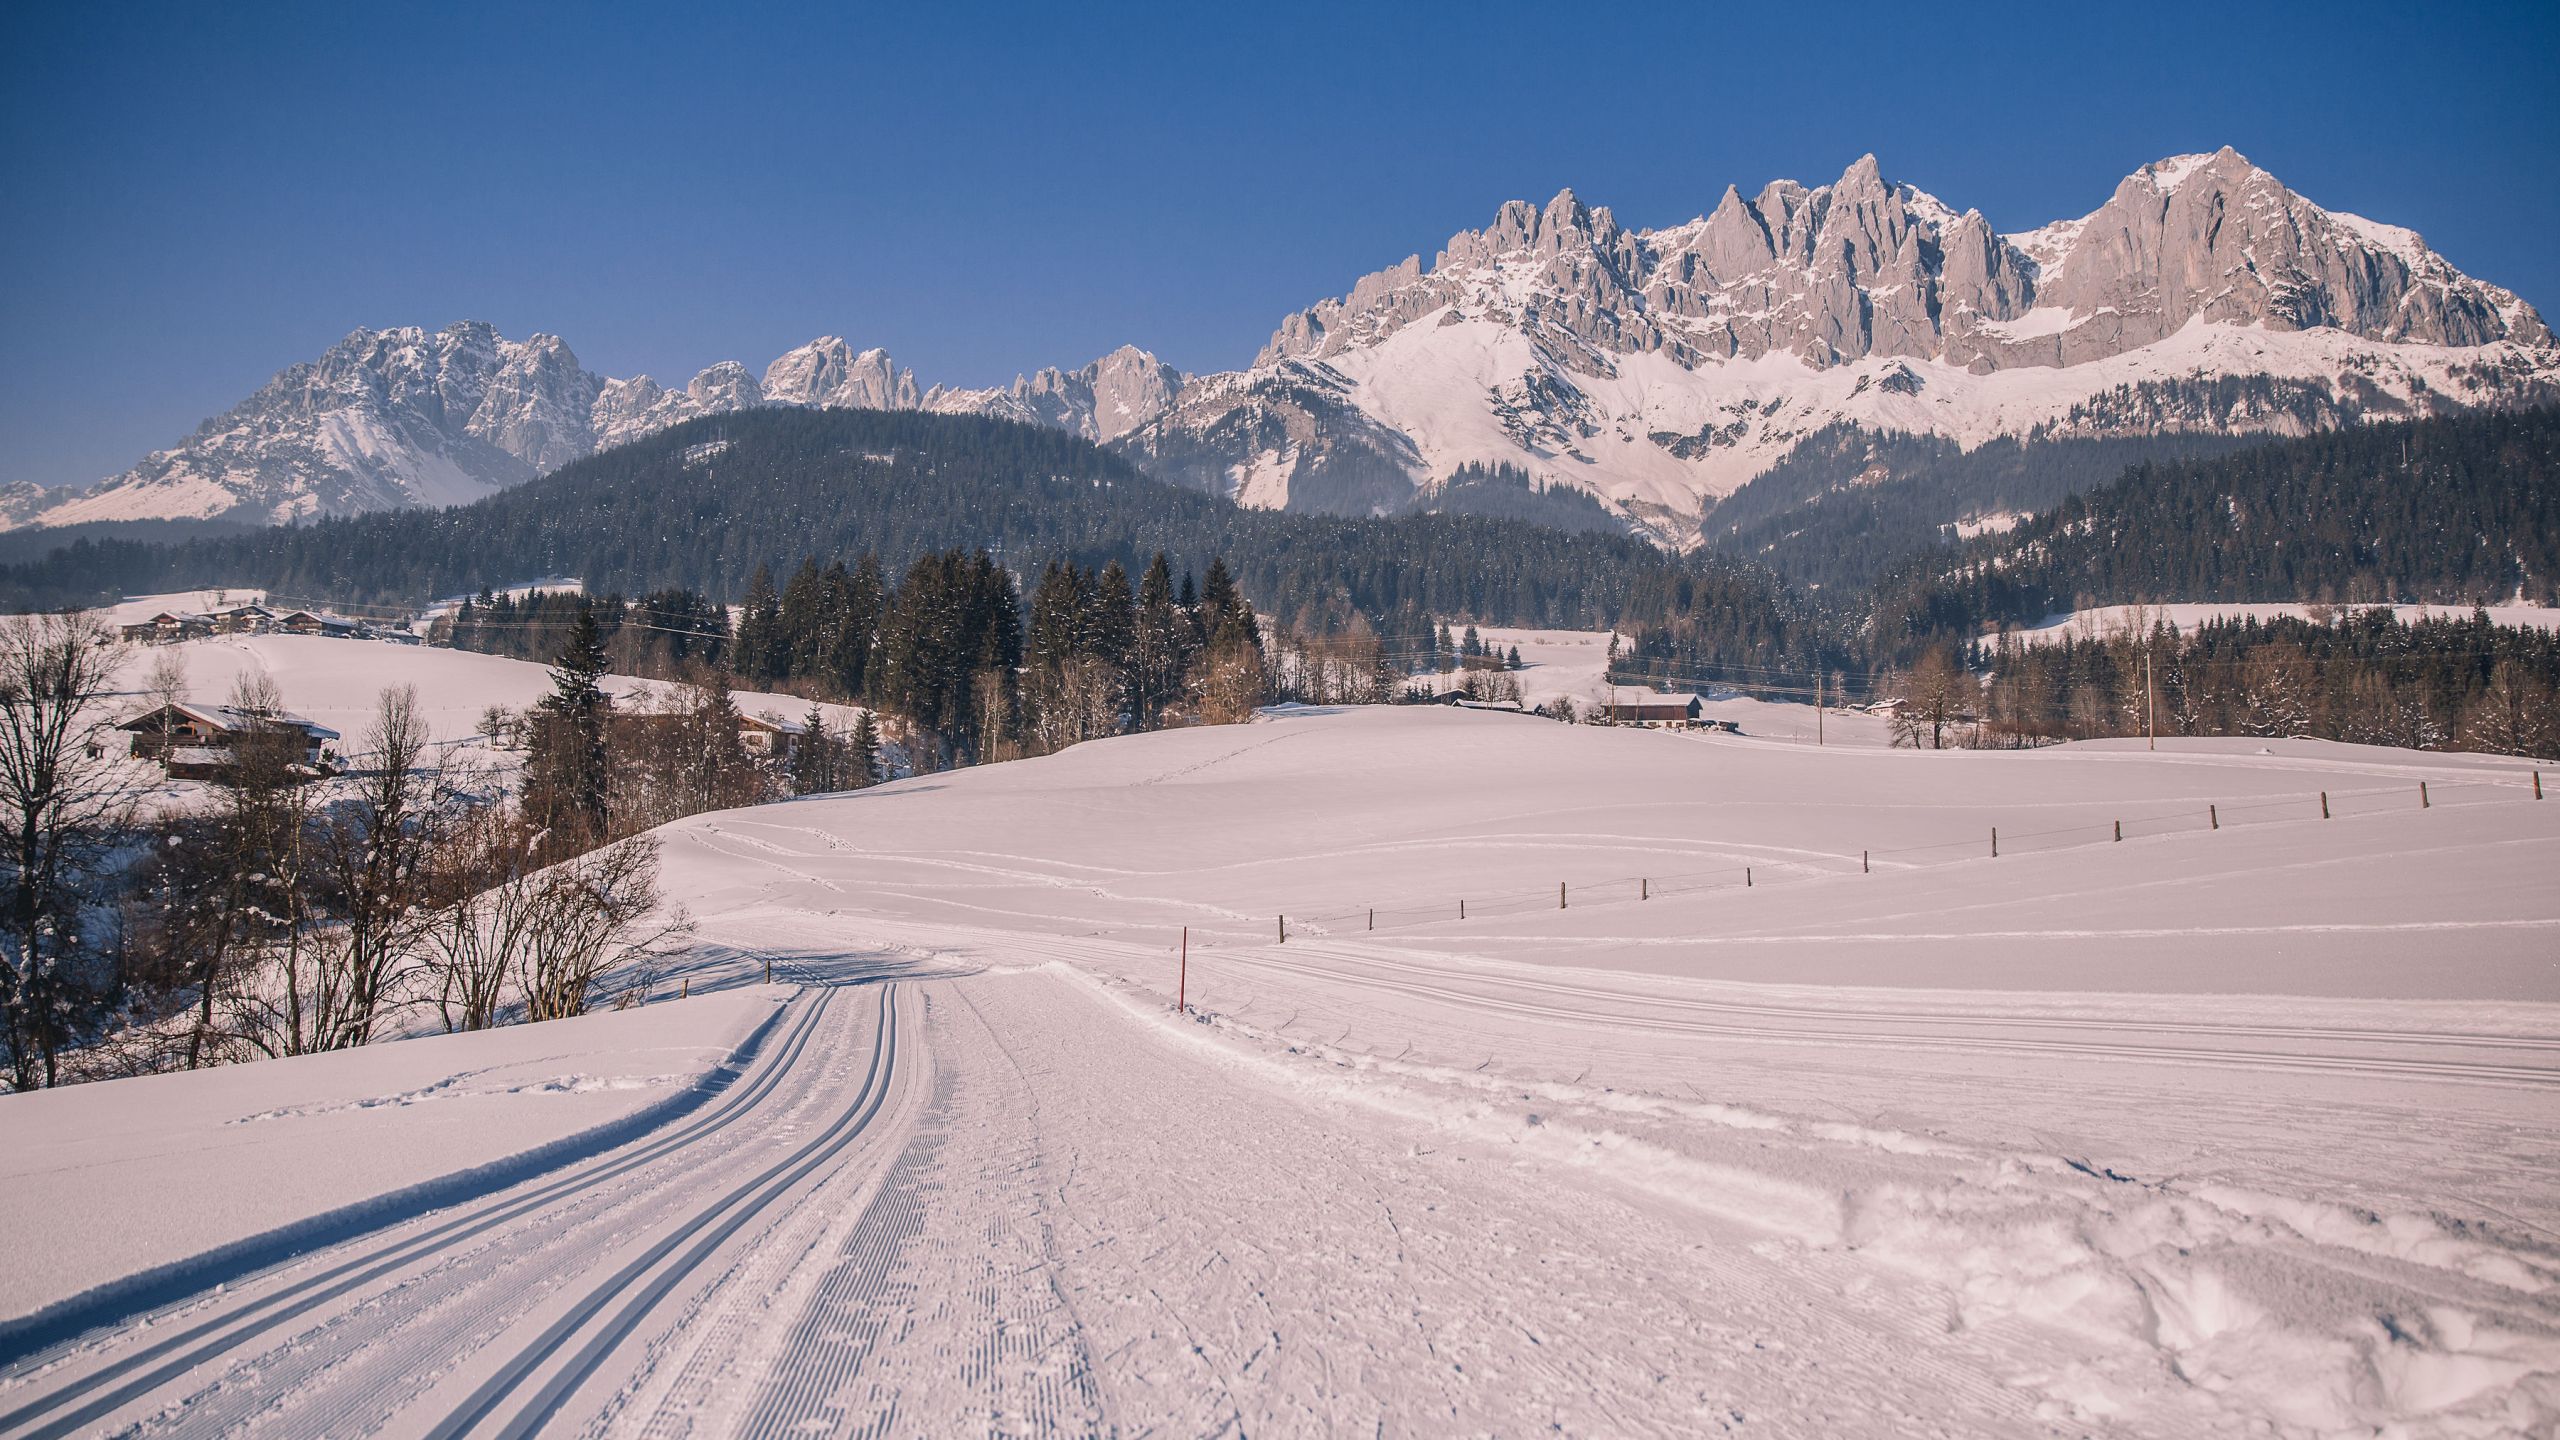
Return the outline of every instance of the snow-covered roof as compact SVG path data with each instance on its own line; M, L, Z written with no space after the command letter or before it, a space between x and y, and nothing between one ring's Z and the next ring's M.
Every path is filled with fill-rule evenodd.
M264 725L298 729L317 739L341 739L338 732L299 715L280 710L256 711L227 706L205 705L180 700L164 707L158 706L119 725L120 730L141 730L149 727L165 709L225 733L239 733Z

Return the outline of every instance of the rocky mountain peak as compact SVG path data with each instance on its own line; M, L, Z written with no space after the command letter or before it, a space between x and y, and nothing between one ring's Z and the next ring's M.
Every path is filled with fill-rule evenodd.
M1158 474L1259 503L1360 510L1398 507L1464 462L1497 462L1591 491L1675 544L1692 539L1702 508L1828 426L1847 425L1957 437L2279 429L2560 397L2560 354L2542 317L2514 294L2463 275L2410 231L2318 207L2229 147L2140 166L2088 214L2005 235L1861 155L1826 185L1772 179L1752 194L1727 184L1703 216L1657 230L1631 230L1571 189L1499 206L1483 229L1457 231L1430 261L1412 255L1281 321L1249 370L1194 378L1133 346L987 388L924 387L886 353L825 334L755 370L730 360L707 367L679 389L591 375L557 336L510 341L485 322L356 330L177 445L83 495L0 495L0 523L222 515L278 518L464 499L695 417L769 405L904 408L995 416L1057 427L1121 449Z

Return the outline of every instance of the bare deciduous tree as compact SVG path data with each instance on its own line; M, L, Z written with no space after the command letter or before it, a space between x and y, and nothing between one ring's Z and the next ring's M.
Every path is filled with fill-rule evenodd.
M1916 748L1945 748L1948 729L1978 704L1979 687L1944 650L1933 650L1914 666L1902 688L1902 705L1894 712L1893 727L1895 743Z
M374 719L365 733L354 794L326 810L318 842L334 921L322 935L322 967L332 972L337 1003L321 1038L325 1049L366 1044L425 950L431 919L424 905L432 858L469 803L457 776L427 763L430 737L412 686L384 689Z
M21 615L0 620L0 817L10 832L0 852L0 878L8 908L0 945L0 1012L5 1012L10 1080L20 1090L55 1081L60 1049L70 1036L83 963L92 886L113 832L125 817L131 800L106 730L113 718L105 709L124 652L105 623L93 614Z
M531 917L521 930L522 942L513 962L528 1021L584 1015L593 1000L598 978L615 967L644 956L691 928L681 915L653 919L661 898L657 888L658 844L651 836L629 838L550 867L534 879L530 899Z

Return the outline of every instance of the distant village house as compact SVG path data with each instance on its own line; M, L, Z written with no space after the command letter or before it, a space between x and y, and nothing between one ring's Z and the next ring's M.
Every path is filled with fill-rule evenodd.
M1701 722L1702 702L1696 695L1650 697L1629 703L1612 703L1603 708L1611 723L1651 728L1684 729L1694 728Z
M256 711L181 702L154 708L115 727L132 735L130 753L137 758L157 761L171 778L201 780L220 779L230 771L238 744L257 732L288 732L298 743L299 763L317 774L326 770L324 747L340 738L339 733L297 715L281 711Z

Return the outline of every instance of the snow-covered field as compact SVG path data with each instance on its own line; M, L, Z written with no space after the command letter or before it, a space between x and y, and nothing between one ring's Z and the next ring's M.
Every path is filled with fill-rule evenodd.
M1533 708L1567 698L1585 715L1594 707L1614 702L1632 703L1649 697L1644 688L1608 684L1611 632L1482 627L1478 636L1489 647L1520 652L1523 668L1515 673L1524 704ZM1883 746L1891 743L1888 721L1833 703L1818 728L1811 703L1766 699L1721 687L1701 694L1703 719L1734 722L1746 736L1852 746ZM1436 681L1441 688L1452 687L1462 676L1453 673Z
M2266 603L2179 603L2160 605L2114 605L2050 616L2042 624L2009 632L2014 639L2031 644L2071 639L2101 639L2121 633L2145 633L2162 622L2186 632L2211 622L2247 619L2308 618L2315 608L2304 604ZM2560 629L2560 608L2526 605L2481 606L2495 624L2516 628ZM2356 612L2387 607L2405 624L2428 618L2469 619L2475 607L2444 605L2403 604L2388 606L2349 606L2332 608Z
M33 1354L0 1345L0 1430L336 1433L375 1422L426 1433L1468 1433L1908 1435L2550 1434L2560 1407L2560 798L2536 804L2524 762L2302 743L2088 744L2024 753L1935 752L1592 729L1479 711L1282 711L1254 725L1102 740L1055 756L682 822L665 832L669 886L701 924L693 990L759 981L768 959L804 985L732 1087L647 1140L365 1235ZM176 1111L100 1151L146 1167L221 1137ZM93 1086L102 1115L141 1111L179 1080ZM564 1074L614 1041L549 1026Z
M272 680L286 708L339 732L342 755L359 749L384 689L405 684L417 688L420 714L438 746L478 748L484 744L483 718L492 705L523 711L551 692L550 669L541 663L472 652L367 640L281 635L237 635L131 649L120 679L134 713L151 708L143 683L157 657L174 652L186 665L189 700L224 704L241 678L260 675ZM798 721L812 703L794 696L741 690L732 695L740 713ZM667 688L666 683L615 674L600 682L619 698L629 699ZM822 703L818 708L831 727L849 728L858 712L852 707Z

